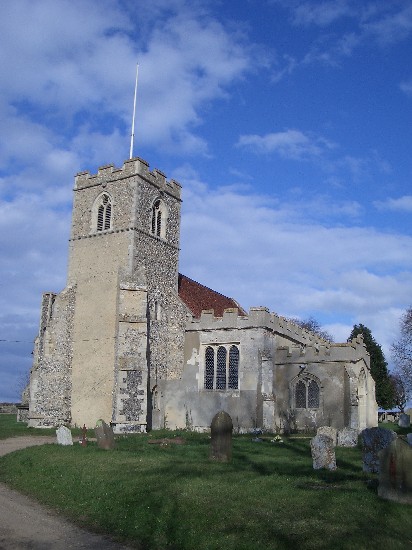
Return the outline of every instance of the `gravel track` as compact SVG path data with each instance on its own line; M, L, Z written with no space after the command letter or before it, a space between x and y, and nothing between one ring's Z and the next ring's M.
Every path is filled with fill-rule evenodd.
M0 550L60 550L73 549L126 550L131 548L113 541L106 537L89 532L71 523L52 510L34 500L19 493L0 483ZM0 440L0 456L31 446L56 443L56 438L51 436L25 436Z

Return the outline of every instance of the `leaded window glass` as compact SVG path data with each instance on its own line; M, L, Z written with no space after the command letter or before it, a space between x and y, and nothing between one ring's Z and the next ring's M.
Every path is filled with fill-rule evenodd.
M306 384L302 381L301 380L296 383L295 390L295 400L296 408L306 408Z
M308 408L319 408L319 387L317 383L313 380L311 380L308 385L307 391L308 395Z
M216 345L208 345L205 350L204 381L204 388L218 390L236 390L239 386L238 377L239 379L239 348L235 345Z
M214 379L214 349L210 346L206 348L205 355L205 374L204 385L205 389L213 389Z
M216 384L216 389L226 389L226 364L227 352L226 347L220 346L217 351L217 361Z
M238 389L238 376L239 354L239 349L234 345L230 347L229 356L229 368L228 385L229 389Z

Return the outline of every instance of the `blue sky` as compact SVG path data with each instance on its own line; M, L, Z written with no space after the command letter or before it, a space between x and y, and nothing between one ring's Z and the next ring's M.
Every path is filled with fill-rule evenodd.
M245 307L264 305L281 315L306 318L312 315L339 341L345 341L355 323L368 325L390 363L390 346L397 336L400 316L412 302L412 241L410 220L412 211L412 64L412 1L177 0L5 0L0 21L0 117L3 135L0 145L1 256L0 303L0 401L18 400L20 378L30 368L32 343L38 329L41 292L61 290L65 285L73 181L74 173L110 163L121 166L129 153L135 65L139 61L135 154L183 184L183 204L180 270L198 281L236 299Z

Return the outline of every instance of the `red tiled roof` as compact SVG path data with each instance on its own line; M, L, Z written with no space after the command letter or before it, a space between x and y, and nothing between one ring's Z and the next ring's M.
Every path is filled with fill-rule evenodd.
M179 273L178 278L178 293L180 298L189 309L195 317L200 317L202 310L209 310L213 309L215 317L221 317L225 308L237 308L240 315L246 315L245 311L237 303L234 299L225 296Z

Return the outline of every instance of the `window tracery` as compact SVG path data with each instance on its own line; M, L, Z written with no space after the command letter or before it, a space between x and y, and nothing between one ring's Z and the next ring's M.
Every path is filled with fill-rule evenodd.
M158 198L154 203L152 208L151 227L151 233L156 236L162 238L166 238L166 225L167 211L165 206L163 202Z
M94 212L95 224L95 230L98 232L109 230L112 228L112 202L111 197L106 193L102 193L98 198L95 204Z
M204 377L204 389L217 390L238 389L239 369L239 348L235 345L216 345L214 346L208 345L205 350Z
M292 388L294 400L294 407L298 409L316 409L320 407L320 382L311 375L306 374L306 376L297 378L292 384Z

